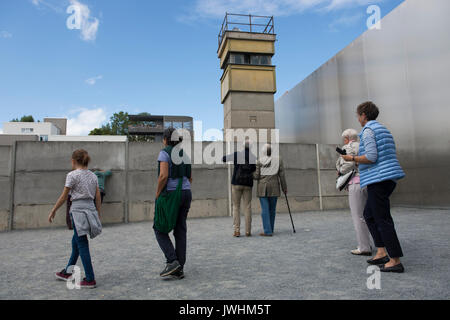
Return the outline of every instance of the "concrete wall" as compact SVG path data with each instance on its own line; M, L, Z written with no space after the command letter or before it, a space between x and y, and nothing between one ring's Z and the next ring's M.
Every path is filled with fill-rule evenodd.
M104 208L105 212L104 223L116 223L124 221L125 192L125 149L126 143L111 143L105 142L101 143L91 142L87 143L75 142L17 142L14 195L13 229L21 229L47 227L56 227L66 225L63 207L58 214L54 224L48 225L47 216L63 189L66 175L71 169L71 155L74 150L82 148L88 151L92 160L90 168L106 168L112 170L113 174L111 178L107 183L114 187L109 188Z
M24 135L20 134L18 135L0 134L0 146L10 146L14 145L15 141L39 141L39 136L37 135Z
M0 231L4 231L8 229L9 224L10 210L10 200L11 178L11 159L13 148L12 146L0 146Z
M89 152L91 159L90 168L111 169L113 174L106 181L106 196L104 200L102 221L106 224L144 221L153 220L157 175L157 157L162 145L157 143L84 142L25 142L21 141L12 146L0 146L0 231L10 229L8 222L12 216L12 229L22 229L60 227L65 226L65 205L60 209L53 224L48 223L47 218L50 211L63 189L66 175L71 169L71 152L82 147ZM282 144L279 149L285 165L291 211L298 211L343 208L348 206L346 193L335 192L335 156L334 146L320 145L317 150L316 145L293 144ZM221 216L229 215L228 193L229 169L227 164L193 164L193 198L189 218ZM197 147L192 146L193 161L198 160L199 152L212 147L211 142L195 142ZM260 206L254 188L253 213L260 214ZM277 212L287 212L285 199L280 199ZM13 185L13 213L9 211L11 185ZM320 173L318 169L317 153L320 159ZM224 154L225 145L220 145ZM319 174L321 186L319 193Z

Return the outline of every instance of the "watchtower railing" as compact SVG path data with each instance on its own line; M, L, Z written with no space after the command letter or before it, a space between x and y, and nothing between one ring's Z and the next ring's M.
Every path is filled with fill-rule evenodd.
M225 32L230 31L247 32L254 33L275 34L274 24L274 20L273 16L262 16L247 14L249 15L239 14L226 13L224 20L222 24L221 29L218 36L218 44L220 48ZM248 18L248 22L244 22L244 20L238 21L238 17L241 19ZM254 20L262 20L262 23L255 23ZM236 26L244 27L244 30L242 30ZM233 29L230 30L231 26Z

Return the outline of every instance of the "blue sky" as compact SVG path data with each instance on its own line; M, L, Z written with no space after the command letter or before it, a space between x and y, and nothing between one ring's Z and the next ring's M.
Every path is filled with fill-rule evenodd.
M130 113L147 112L154 114L187 115L202 121L204 130L211 128L223 129L223 108L220 102L220 70L217 56L218 34L225 12L274 15L277 36L276 51L273 62L277 67L277 98L298 83L366 30L367 7L372 4L379 4L383 17L404 0L285 0L274 1L260 0L179 0L169 1L125 0L0 0L0 133L3 122L29 114L40 120L45 117L67 117L69 121L69 134L84 135L94 128L106 122L113 113L124 110ZM74 4L81 7L83 20L80 30L67 28L66 22L70 15L65 9Z

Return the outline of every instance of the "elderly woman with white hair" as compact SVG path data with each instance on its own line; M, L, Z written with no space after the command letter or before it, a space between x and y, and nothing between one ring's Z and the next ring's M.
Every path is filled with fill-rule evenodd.
M371 256L371 251L370 232L363 216L364 209L367 201L367 189L365 188L361 189L358 168L354 161L346 161L340 156L336 163L336 167L339 175L344 175L354 170L356 171L349 183L347 187L349 194L349 202L351 214L357 238L358 248L351 251L352 254L357 255ZM353 129L347 129L342 134L344 144L343 148L348 156L357 156L359 148L358 135L357 131Z

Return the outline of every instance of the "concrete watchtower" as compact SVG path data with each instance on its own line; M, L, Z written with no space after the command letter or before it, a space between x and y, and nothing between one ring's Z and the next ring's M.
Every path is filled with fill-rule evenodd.
M246 129L250 128L261 129L275 129L274 94L276 90L276 81L275 68L272 64L272 58L275 52L275 46L276 36L274 32L274 17L232 14L227 13L224 20L219 36L218 58L220 59L220 66L223 72L221 79L221 102L224 106L224 129Z

